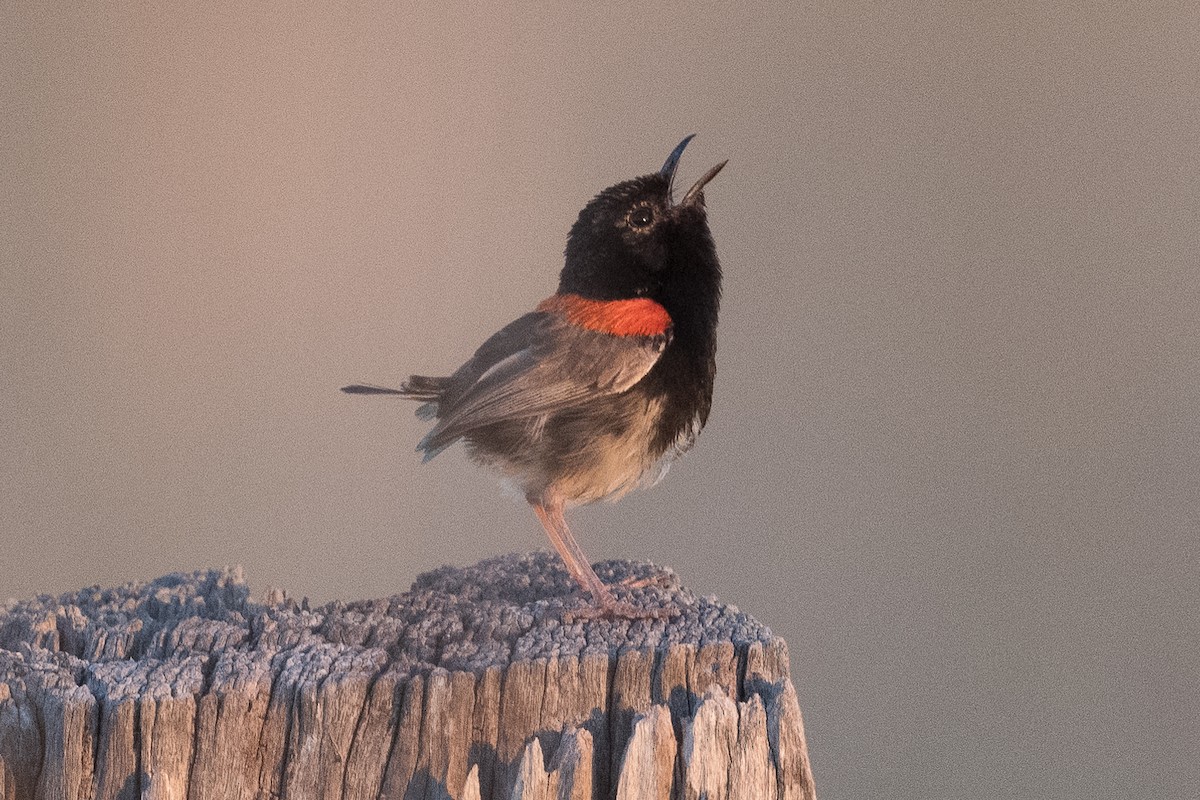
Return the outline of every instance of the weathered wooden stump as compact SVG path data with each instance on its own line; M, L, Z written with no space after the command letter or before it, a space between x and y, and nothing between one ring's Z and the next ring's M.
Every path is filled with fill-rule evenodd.
M173 575L149 582L10 603L0 615L0 800L111 798L187 798L191 800L346 798L580 800L602 798L812 798L814 789L784 642L737 609L682 589L672 574L647 564L611 562L597 570L606 581L651 577L659 582L633 592L641 606L674 606L682 613L668 621L564 621L563 611L578 603L573 585L553 555L499 557L466 569L445 568L420 576L409 593L383 599L310 608L273 589L263 603L253 601L238 569Z

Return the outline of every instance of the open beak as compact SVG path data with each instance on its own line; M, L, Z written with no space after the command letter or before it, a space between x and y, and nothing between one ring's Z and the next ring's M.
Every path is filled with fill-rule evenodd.
M687 191L679 205L688 205L703 204L703 187L715 177L728 161L724 161L709 170ZM660 171L659 174L667 178L673 188L674 176L683 152L690 141L694 138L694 133L684 138L674 149L668 157Z
M683 198L680 204L684 206L698 204L703 205L703 187L715 177L728 162L726 160L709 169L687 192Z

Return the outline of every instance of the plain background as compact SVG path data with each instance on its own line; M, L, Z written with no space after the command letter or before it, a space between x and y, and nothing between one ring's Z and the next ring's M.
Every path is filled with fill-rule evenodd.
M681 164L682 184L728 157L706 196L727 278L714 412L696 448L657 489L573 514L573 526L592 559L632 557L673 565L688 585L750 611L787 639L823 798L1179 798L1200 796L1200 413L1200 201L1200 8L1194 3L745 4L702 6L658 3L478 6L422 3L298 9L288 4L79 4L67 10L9 3L0 40L1 465L0 599L241 562L257 591L273 584L320 602L403 592L420 570L548 545L533 516L456 449L423 467L413 449L424 428L403 404L346 397L337 386L453 369L488 334L553 291L567 229L590 196L613 182L655 170L683 134L698 133Z

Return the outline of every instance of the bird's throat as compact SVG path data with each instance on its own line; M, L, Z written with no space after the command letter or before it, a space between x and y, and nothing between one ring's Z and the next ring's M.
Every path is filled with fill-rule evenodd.
M659 336L665 334L672 325L671 317L662 305L648 298L638 298L605 301L588 299L576 294L554 294L538 305L537 310L562 316L569 322L587 329L619 336Z

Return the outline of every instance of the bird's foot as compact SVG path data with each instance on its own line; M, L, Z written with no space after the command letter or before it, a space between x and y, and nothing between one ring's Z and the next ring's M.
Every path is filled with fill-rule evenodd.
M614 584L630 590L642 589L652 586L656 586L660 588L670 588L674 576L672 573L664 572L658 572L650 576L640 577L629 576L615 582Z
M618 601L610 598L606 601L587 605L577 609L568 610L564 612L564 621L571 623L580 620L602 619L657 620L668 620L678 615L682 612L676 607L646 608L640 608L629 603Z

